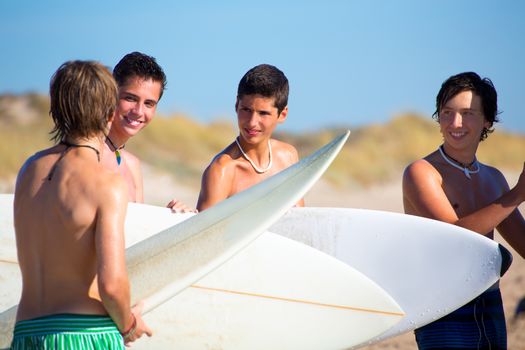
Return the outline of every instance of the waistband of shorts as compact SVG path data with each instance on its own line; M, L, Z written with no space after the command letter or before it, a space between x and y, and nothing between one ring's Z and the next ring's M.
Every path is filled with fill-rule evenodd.
M114 322L109 316L101 315L62 314L55 314L27 320L23 320L19 321L15 324L14 337L32 336L53 333L110 333L119 332Z

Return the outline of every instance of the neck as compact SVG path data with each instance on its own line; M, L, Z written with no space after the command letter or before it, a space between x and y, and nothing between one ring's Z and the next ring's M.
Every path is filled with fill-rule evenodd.
M110 132L106 137L106 143L112 152L114 152L121 149L125 147L125 141L123 141L115 135Z
M267 141L267 149L262 152L262 147L259 147L259 152L255 151L258 155L259 164L261 164L265 161L263 159L265 158L264 154L268 151L268 162L266 168L261 168L255 164L253 160L249 157L247 153L243 148L240 142L240 136L235 139L236 144L246 160L250 163L255 171L260 174L264 173L271 168L273 163L272 158L272 152L270 140Z
M100 162L100 150L101 146L100 142L90 142L87 140L81 140L83 139L73 141L68 139L61 141L61 144L64 144L66 147L66 151L71 148L82 148L89 149L95 152L97 159L98 162Z
M475 151L473 152L466 150L462 152L457 151L452 149L444 143L440 147L448 158L453 161L459 165L463 167L468 167L472 165L476 162Z
M463 172L468 179L471 179L471 174L477 174L480 170L480 166L475 157L473 161L468 164L465 164L455 159L446 153L443 145L438 148L438 150L444 161L453 167Z

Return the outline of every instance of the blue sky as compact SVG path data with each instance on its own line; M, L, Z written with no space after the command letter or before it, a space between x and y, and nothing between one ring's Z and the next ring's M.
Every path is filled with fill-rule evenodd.
M125 53L141 51L156 57L168 76L168 88L159 106L159 113L182 112L204 122L219 118L235 121L234 104L238 81L249 68L261 63L270 63L282 69L290 81L289 116L282 128L298 132L332 126L354 127L387 121L394 115L408 111L421 113L430 117L434 109L435 96L442 82L451 75L471 70L492 79L499 93L500 128L525 134L525 118L522 114L522 105L525 100L525 2L473 0L412 1L394 0L299 1L271 0L255 2L227 0L215 1L71 1L18 1L0 1L0 93L47 92L50 77L60 64L69 59L95 59L112 68Z

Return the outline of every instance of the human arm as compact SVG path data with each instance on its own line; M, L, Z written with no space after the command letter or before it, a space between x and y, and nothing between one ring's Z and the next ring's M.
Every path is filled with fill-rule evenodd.
M442 180L441 176L433 166L425 160L420 160L411 164L405 171L403 177L403 199L406 213L427 217L463 227L484 235L490 232L507 218L517 207L524 200L524 193L525 179L522 174L518 183L512 190L506 191L499 197L491 203L460 218L454 209L442 186Z
M98 207L95 235L95 241L97 261L97 278L98 288L103 305L121 333L130 333L124 340L126 344L139 338L145 333L150 336L152 331L143 323L139 310L133 310L130 306L130 289L125 259L124 223L128 200L127 186L122 179L115 177L102 188L100 192L105 194L100 197L100 203Z
M215 158L202 175L201 188L197 204L197 210L201 211L206 209L229 197L232 187L233 172L227 159L220 156Z
M518 207L505 219L496 227L502 236L516 251L523 258L525 258L525 220ZM520 176L516 185L509 192L519 193L521 190L522 202L523 202L525 195L525 163L524 168Z

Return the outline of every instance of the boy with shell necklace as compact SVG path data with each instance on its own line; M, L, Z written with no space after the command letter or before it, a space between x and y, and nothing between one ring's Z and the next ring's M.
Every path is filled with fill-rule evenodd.
M472 72L464 72L451 77L444 82L436 98L436 115L443 138L443 144L435 151L423 158L412 163L406 168L403 178L403 198L405 213L434 219L466 228L493 240L495 228L520 256L525 258L525 221L518 208L525 200L525 170L520 176L516 185L510 188L503 174L496 168L480 163L476 157L478 144L492 132L493 123L497 122L497 93L491 81ZM469 303L438 320L415 331L416 339L419 349L489 349L506 349L506 336L505 319L498 283Z
M291 145L271 138L273 132L277 125L285 122L288 112L288 97L289 87L287 78L278 68L267 64L261 64L250 69L239 82L235 107L237 115L239 135L233 142L222 151L216 155L203 173L201 187L197 205L197 210L204 210L225 199L258 183L297 162L298 158L297 150ZM305 201L301 199L296 205L303 206Z

